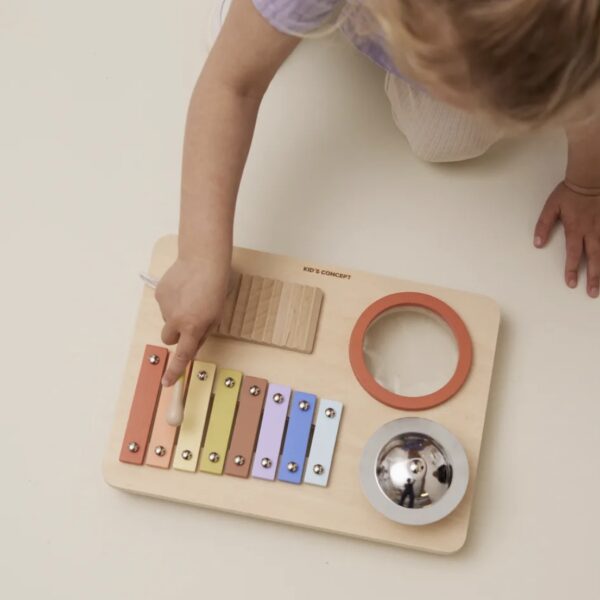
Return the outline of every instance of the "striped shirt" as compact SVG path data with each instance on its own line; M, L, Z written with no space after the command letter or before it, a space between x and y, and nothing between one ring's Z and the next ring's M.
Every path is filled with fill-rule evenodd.
M270 24L283 33L301 36L327 26L334 24L339 14L348 4L347 0L253 0L257 9ZM395 74L399 74L385 48L385 44L382 36L373 34L367 37L358 33L361 19L368 18L363 9L362 16L360 7L356 10L351 12L347 18L342 19L341 30L348 39L362 52L377 64L386 70Z

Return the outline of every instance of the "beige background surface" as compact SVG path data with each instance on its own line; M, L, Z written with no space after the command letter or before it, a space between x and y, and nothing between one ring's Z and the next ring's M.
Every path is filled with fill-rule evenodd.
M209 1L108 0L101 2L2 0L0 7L0 218L2 373L0 536L0 593L11 598L160 598L177 596L331 598L420 596L475 599L593 597L597 594L599 477L597 471L600 305L562 285L563 242L559 234L543 254L531 247L532 229L543 200L559 178L565 160L562 136L551 133L501 145L484 159L468 165L436 168L417 163L392 125L382 87L383 74L342 43L329 40L304 45L282 70L265 101L241 194L236 229L236 244L485 294L496 298L504 312L470 538L463 552L451 557L429 556L127 495L106 487L99 473L140 294L136 272L146 264L154 239L176 229L180 148L186 102L204 56Z

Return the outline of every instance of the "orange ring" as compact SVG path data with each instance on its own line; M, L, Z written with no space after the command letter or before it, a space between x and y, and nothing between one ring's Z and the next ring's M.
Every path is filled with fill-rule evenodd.
M447 401L458 392L466 380L472 364L473 353L470 335L462 319L449 305L430 295L414 292L401 292L384 297L371 304L361 315L355 325L350 338L349 349L349 356L352 369L360 385L375 399L394 408L406 410L422 410L434 407ZM402 306L413 306L427 309L442 318L452 330L458 346L458 361L454 374L444 386L431 394L413 397L396 394L382 387L374 378L367 367L363 350L364 338L367 330L374 320L388 310Z

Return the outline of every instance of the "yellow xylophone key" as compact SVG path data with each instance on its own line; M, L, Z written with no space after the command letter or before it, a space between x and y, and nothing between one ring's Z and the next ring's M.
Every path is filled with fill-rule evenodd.
M205 423L215 376L216 365L194 360L185 404L183 421L180 427L179 436L173 460L173 468L181 470L196 472Z
M222 474L234 419L239 391L241 386L242 376L241 372L225 369L217 369L214 390L214 397L205 441L200 460L199 470L215 474Z

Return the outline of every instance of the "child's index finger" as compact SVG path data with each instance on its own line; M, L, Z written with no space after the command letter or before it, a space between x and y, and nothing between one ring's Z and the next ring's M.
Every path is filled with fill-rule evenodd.
M182 332L175 351L170 361L162 381L163 385L168 387L174 384L183 374L187 366L193 359L199 347L200 338L192 333Z

